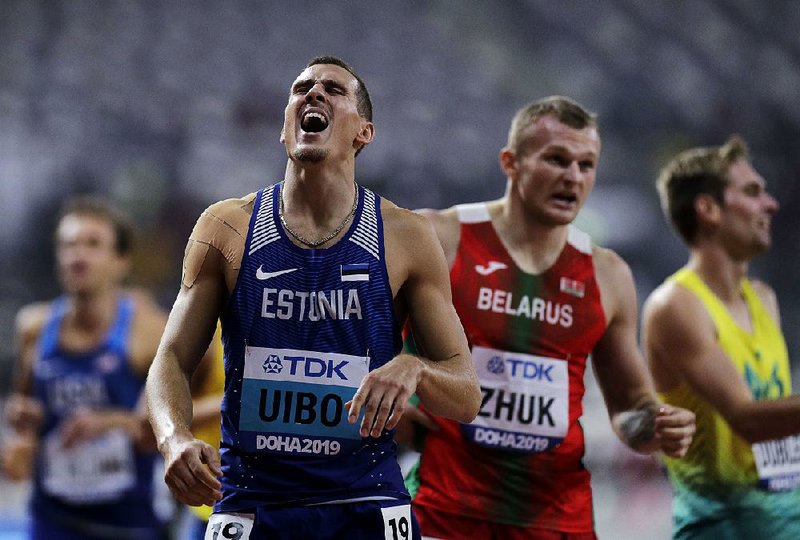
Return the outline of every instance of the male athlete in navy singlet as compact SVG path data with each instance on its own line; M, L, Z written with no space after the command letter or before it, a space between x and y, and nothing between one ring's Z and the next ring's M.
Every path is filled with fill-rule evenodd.
M289 155L284 180L245 197L214 203L199 218L185 252L182 284L148 380L147 392L153 426L167 466L166 481L179 501L192 505L216 503L205 538L351 538L420 538L396 458L393 431L414 392L436 414L469 423L478 412L480 393L466 338L451 301L447 264L433 229L424 217L400 208L355 182L355 156L374 138L371 104L364 82L340 58L322 57L313 59L291 86L281 138ZM192 436L189 379L213 333L217 318L222 320L226 382L222 410L221 464L210 446ZM427 357L402 354L400 328L410 318Z

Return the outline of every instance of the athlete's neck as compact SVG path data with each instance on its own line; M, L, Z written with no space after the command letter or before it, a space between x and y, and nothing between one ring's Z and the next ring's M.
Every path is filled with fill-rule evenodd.
M114 288L102 292L90 294L77 294L70 296L70 305L66 315L68 324L78 330L87 333L102 332L112 324L117 312L117 305L120 293L118 289Z
M489 209L495 229L515 263L524 271L535 274L539 274L550 268L561 254L567 241L568 225L546 225L529 218L522 209L504 199L489 203Z
M748 274L748 262L734 261L718 246L707 246L703 248L692 248L687 266L698 274L711 290L725 303L734 303L741 300L741 282Z
M337 167L332 167L329 163L322 166L302 166L290 159L287 164L285 179L281 187L284 204L284 216L298 227L303 224L314 229L325 229L333 223L338 224L351 208L354 190L354 172L352 164L342 163Z

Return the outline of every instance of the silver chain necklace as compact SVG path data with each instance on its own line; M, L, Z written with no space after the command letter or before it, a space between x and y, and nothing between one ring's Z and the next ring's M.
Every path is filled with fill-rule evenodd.
M358 190L357 185L354 180L355 195L351 210L341 223L331 233L316 241L312 241L307 239L303 236L293 230L287 223L284 216L284 210L283 189L286 185L281 185L279 191L279 218L282 225L289 234L296 240L302 244L312 248L315 248L328 242L336 237L350 221L353 217L356 211L358 199Z

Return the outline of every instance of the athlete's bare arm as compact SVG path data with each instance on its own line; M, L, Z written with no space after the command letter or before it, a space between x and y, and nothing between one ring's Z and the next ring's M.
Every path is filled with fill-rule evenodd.
M39 302L24 307L18 312L15 322L15 341L16 353L18 360L16 365L13 383L13 391L14 395L29 396L33 393L32 380L32 371L39 338L51 310L51 303Z
M191 389L193 396L193 408L192 429L214 422L218 425L220 421L220 411L223 394L222 388L217 392L205 395L201 393L213 375L214 364L222 361L221 327L218 325L208 350L195 371L191 383Z
M694 414L687 410L659 403L637 343L637 303L634 282L628 265L611 250L595 247L594 252L594 261L608 328L592 352L592 363L598 383L602 391L613 428L622 441L635 450L641 452L651 452L659 450L672 457L682 457L687 451L695 429Z
M715 408L738 434L751 443L800 433L800 396L792 396L780 399L756 401L745 381L718 343L715 327L710 316L700 301L686 288L669 281L656 289L645 304L643 330L644 348L659 390L668 390L683 382ZM762 283L756 288L762 300L777 317L777 303L773 292Z
M212 504L221 497L221 485L215 476L221 475L217 453L211 446L194 438L189 429L192 419L191 377L201 358L207 350L223 307L235 284L242 256L253 196L242 199L226 200L211 206L198 219L185 251L181 288L169 316L162 340L148 376L146 391L151 420L158 445L166 464L165 480L178 500L189 505Z
M37 352L38 342L46 322L51 312L51 303L40 302L23 307L18 313L15 322L15 341L17 360L14 376L12 393L7 401L5 411L6 420L15 432L32 436L37 436L44 416L44 410L40 401L33 396L33 369Z
M33 471L34 459L39 439L38 433L44 416L44 410L42 404L32 396L32 371L36 350L36 345L50 310L49 303L36 303L22 308L17 314L15 327L17 356L12 393L6 401L4 419L11 429L4 439L0 454L0 470L9 480L18 481L29 479Z
M445 210L425 209L419 209L414 212L427 218L432 225L444 253L448 269L452 267L456 257L458 246L460 242L461 229L456 208L450 208ZM438 426L432 418L416 406L409 405L397 425L397 429L395 433L395 439L398 443L418 451L423 449L418 446L422 440L416 435L418 429L431 430L437 430ZM415 341L415 345L419 348L420 354L425 354L420 343Z
M357 418L362 407L365 412L360 434L377 436L385 429L395 428L407 405L408 398L415 393L432 413L464 422L472 421L480 406L480 393L466 338L452 303L447 263L434 231L429 222L423 217L384 200L382 207L384 223L387 266L398 315L403 323L405 312L410 318L416 339L427 357L423 358L407 354L401 354L381 368L370 372L355 395L350 410L351 422Z

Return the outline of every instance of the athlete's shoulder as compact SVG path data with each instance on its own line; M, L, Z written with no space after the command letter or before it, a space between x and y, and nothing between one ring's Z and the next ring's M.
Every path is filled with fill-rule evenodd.
M388 233L408 234L412 234L423 231L431 231L431 223L421 215L409 209L399 206L393 202L385 198L381 198L381 212L385 228Z
M441 240L454 236L458 236L460 228L458 212L455 206L449 208L440 210L428 208L417 209L415 212L425 217L433 226L437 234Z
M441 210L424 209L419 211L421 215L424 215L432 224L446 257L448 268L452 266L456 256L457 250L461 240L461 228L458 210L456 206Z
M643 315L646 320L651 320L657 324L662 321L677 319L689 319L696 316L705 318L705 312L702 302L691 290L672 279L667 279L652 291L647 297L643 305Z
M612 249L600 246L595 244L591 244L591 252L596 274L599 280L602 282L606 281L618 286L628 282L633 283L632 273L629 265L621 256Z
M192 242L214 247L218 250L231 262L239 258L246 238L250 220L253 210L256 193L252 193L243 197L227 199L214 203L204 210L198 219L190 236Z
M655 368L661 365L681 364L682 356L699 347L713 346L717 339L717 332L713 318L700 298L688 288L675 280L668 279L649 294L643 306L642 326L643 344L646 350L648 362ZM675 386L669 383L668 387Z
M36 302L24 306L18 311L15 320L15 327L18 338L23 341L37 338L40 334L52 312L53 302Z
M778 299L774 289L764 281L756 279L751 279L750 282L753 289L764 306L776 321L780 322L780 312Z
M762 280L758 279L750 278L749 281L754 290L762 297L775 297L776 295L774 290L769 284Z
M204 210L196 222L189 238L184 257L182 280L184 286L191 288L204 267L209 268L211 272L223 271L228 281L235 282L235 277L242 260L250 219L252 215L256 193L251 193L243 197L227 199L214 203ZM222 262L223 266L205 265L211 252L213 259Z
M605 311L607 324L611 326L616 321L621 321L625 324L635 325L638 318L638 305L634 280L630 267L625 260L612 249L599 246L593 244L591 249L595 278L599 289L601 301Z
M398 256L413 266L435 253L442 250L432 223L424 216L416 212L399 206L383 198L381 209L384 225L384 234L387 256L398 262Z
M228 228L233 230L245 237L257 193L251 193L243 197L226 199L212 204L205 209L198 220L198 225L202 223L207 224L211 229Z
M28 395L32 392L31 377L33 366L37 360L36 349L44 328L51 316L53 302L37 302L23 307L17 312L15 320L15 343L18 359L16 380L14 384L14 391Z
M419 208L414 211L423 216L424 216L436 226L458 226L459 220L457 207L453 206L445 209Z

